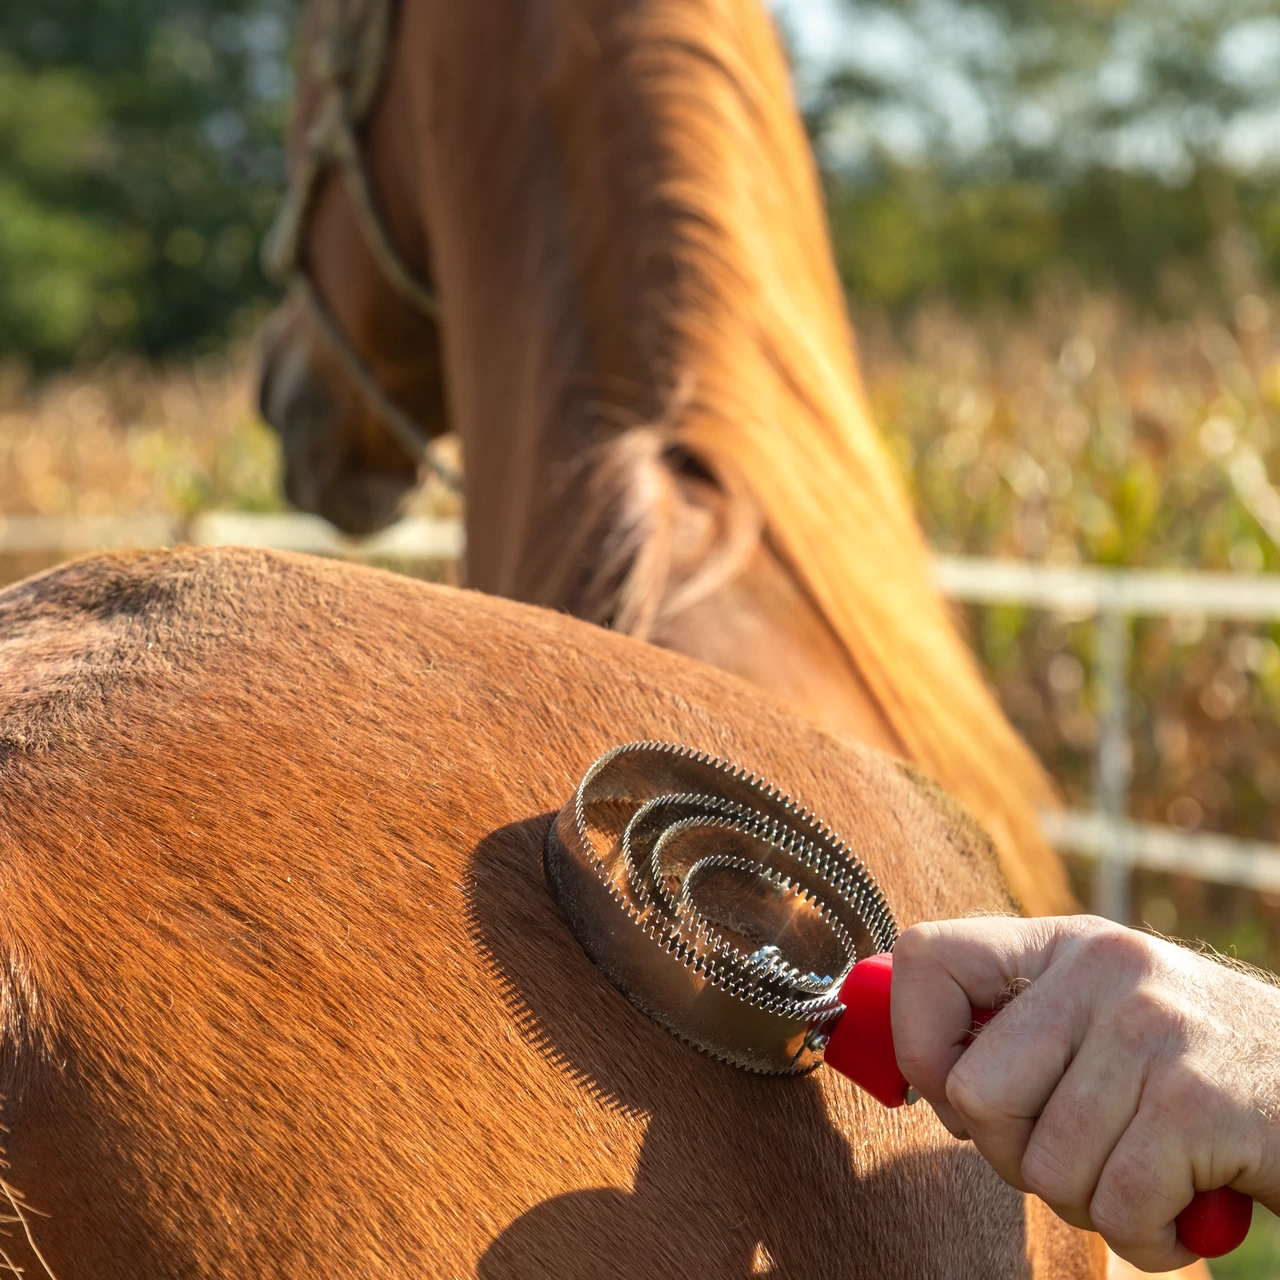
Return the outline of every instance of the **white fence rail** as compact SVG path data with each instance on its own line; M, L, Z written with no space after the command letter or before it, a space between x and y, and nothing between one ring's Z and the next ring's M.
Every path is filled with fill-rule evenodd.
M286 514L209 513L194 519L187 540L206 545L240 545L257 546L357 560L396 558L412 560L458 560L463 553L464 541L461 521L410 517L368 539L355 540L342 536L320 517Z
M1213 835L1183 833L1164 827L1129 823L1126 814L1131 775L1131 749L1128 731L1128 677L1132 618L1142 615L1197 615L1263 621L1280 619L1280 576L1117 570L942 557L935 561L939 583L951 598L976 603L1010 602L1097 618L1094 664L1099 706L1098 737L1094 760L1095 812L1046 815L1046 831L1058 847L1096 858L1092 904L1097 913L1121 920L1129 919L1129 868L1136 866L1193 875L1200 878L1273 891L1280 889L1280 846Z
M211 512L198 515L188 523L166 516L64 518L38 515L0 516L0 554L43 554L74 553L130 546L165 546L183 542L205 545L245 545L359 560L397 557L411 560L458 559L463 551L462 523L452 519L408 518L380 534L361 540L345 538L319 517L290 513Z
M1094 909L1115 919L1128 919L1129 870L1140 867L1280 893L1280 846L1210 834L1187 834L1166 827L1128 822L1126 813L1131 768L1127 718L1131 620L1136 616L1191 615L1259 621L1280 620L1280 577L1180 572L1144 572L942 557L936 561L939 584L949 597L974 604L1009 603L1098 618L1095 675L1099 696L1099 733L1095 756L1095 810L1045 814L1045 831L1058 848L1095 859ZM164 517L66 519L40 516L0 516L0 554L59 554L130 545L169 545L181 541L210 545L252 545L358 560L397 558L412 561L455 560L463 551L462 525L456 520L410 518L371 539L345 539L319 518L294 514L205 513L186 524Z
M1118 570L972 558L939 557L935 562L940 586L951 597L975 603L1009 602L1053 610L1103 615L1111 611L1126 616L1163 616L1185 614L1259 621L1280 619L1280 576L1195 572Z

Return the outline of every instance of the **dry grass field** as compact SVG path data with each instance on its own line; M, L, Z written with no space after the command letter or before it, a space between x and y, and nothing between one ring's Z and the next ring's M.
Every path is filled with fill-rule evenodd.
M226 360L207 359L188 366L155 370L130 359L109 363L80 375L62 375L33 388L13 369L0 379L0 510L3 514L120 515L155 512L187 517L205 509L279 510L277 450L252 408L252 363L243 357Z

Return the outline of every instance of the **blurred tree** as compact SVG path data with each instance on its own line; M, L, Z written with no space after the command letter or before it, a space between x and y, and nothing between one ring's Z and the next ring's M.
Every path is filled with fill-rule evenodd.
M833 213L846 279L857 294L893 301L941 290L964 297L1021 296L1063 266L1167 304L1178 302L1187 272L1231 298L1280 271L1280 17L1268 0L844 0L848 36L807 105L810 123L831 180Z
M807 53L808 116L827 171L838 254L848 287L860 298L899 304L935 292L967 300L1024 298L1067 270L1175 308L1208 288L1230 299L1280 271L1280 23L1273 0L825 0L834 10L825 42ZM45 368L127 347L149 354L222 345L266 295L256 252L282 182L281 138L290 91L289 52L296 5L288 0L9 0L0 7L0 352ZM824 0L775 0L800 35Z
M1265 158L1280 162L1280 140L1274 131L1280 106L1280 19L1273 0L892 0L843 0L851 38L827 80L818 115L825 128L837 127L836 154L846 162L884 151L981 176L1056 177L1107 164L1181 180L1207 163L1249 168Z
M291 87L287 64L293 5L280 0L13 0L0 9L0 354L19 353L40 367L130 346L151 354L178 347L223 341L244 307L264 293L255 252L282 180L281 129Z

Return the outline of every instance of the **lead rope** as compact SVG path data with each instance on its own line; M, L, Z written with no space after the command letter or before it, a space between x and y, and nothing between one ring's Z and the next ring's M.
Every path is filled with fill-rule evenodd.
M345 334L317 289L305 264L304 239L320 178L331 168L338 170L371 254L387 282L420 314L437 323L442 315L439 300L431 286L417 277L398 253L377 206L362 157L357 130L373 103L384 72L390 43L393 0L334 0L332 26L311 51L311 68L324 93L321 105L306 135L303 150L278 215L263 244L262 263L267 277L288 287L306 311L367 406L386 423L399 445L415 460L435 474L454 494L462 491L461 475L437 456L431 438L407 412L391 400Z

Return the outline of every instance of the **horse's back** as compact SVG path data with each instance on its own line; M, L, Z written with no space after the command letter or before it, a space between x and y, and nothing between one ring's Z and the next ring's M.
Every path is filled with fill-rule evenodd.
M677 1043L616 995L577 947L544 888L539 856L547 823L596 754L628 738L674 739L750 766L822 813L867 857L902 922L1004 901L993 859L959 816L892 762L840 746L730 677L552 614L379 574L266 553L184 551L82 562L0 593L0 1059L14 1225L2 1248L15 1265L62 1276L561 1276L833 1272L852 1275L1026 1275L1030 1253L1058 1250L1057 1275L1092 1274L1092 1248L1082 1237L1028 1223L1022 1200L922 1112L882 1113L831 1072L776 1080L733 1071Z

